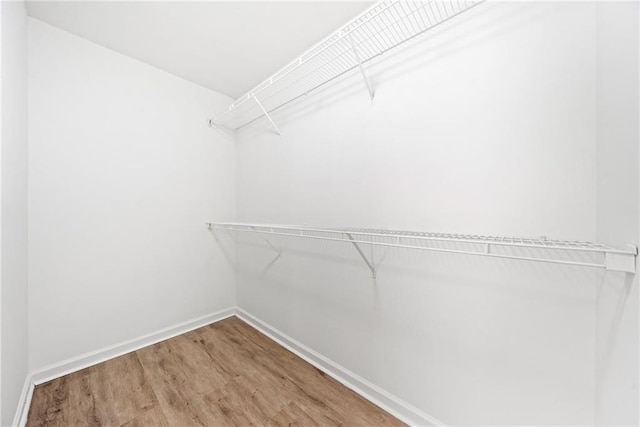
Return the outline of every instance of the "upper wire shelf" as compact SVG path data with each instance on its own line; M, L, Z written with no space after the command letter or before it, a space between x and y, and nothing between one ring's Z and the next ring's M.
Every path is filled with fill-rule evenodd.
M275 129L280 133L268 113L302 96L352 70L359 67L366 82L370 97L373 99L373 91L366 77L362 65L393 48L425 32L482 2L484 0L382 0L360 14L285 66L277 72L238 99L210 120L210 124L237 129L263 116L268 118Z
M359 245L368 245L403 248L484 256L502 258L544 262L602 268L609 270L635 273L636 265L637 247L630 245L628 249L616 249L600 243L579 241L551 240L544 238L525 238L409 231L351 228L321 228L302 226L237 223L224 223L208 222L207 227L211 230L223 230L312 239L352 243L375 276L375 268L361 250Z

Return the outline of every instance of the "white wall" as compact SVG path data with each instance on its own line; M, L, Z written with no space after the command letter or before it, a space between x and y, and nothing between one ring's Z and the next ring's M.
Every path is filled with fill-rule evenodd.
M282 132L282 138L270 133L264 120L238 133L238 220L249 222L412 229L433 231L593 240L596 236L597 169L596 150L596 5L592 3L517 3L486 3L440 28L431 36L369 68L376 91L375 105L371 108L358 74L281 112L274 117ZM594 424L596 283L603 273L584 268L456 255L374 249L379 275L374 282L352 247L338 243L273 239L284 248L283 257L272 263L275 254L257 236L245 235L238 239L238 306L424 412L451 425L588 425Z
M235 305L235 272L206 228L204 222L214 218L235 218L235 144L207 127L208 116L231 101L226 97L35 20L29 18L29 204L29 274L30 368L35 371L66 359L145 335Z
M1 231L0 286L1 340L0 399L1 425L8 425L12 423L27 373L28 326L27 321L27 137L27 46L26 11L23 1L1 1L0 5L2 18L1 29L1 67L0 71L1 87L1 193Z
M609 2L597 4L597 151L598 167L597 208L597 237L599 241L622 248L626 244L638 244L638 229L640 187L638 186L640 154L639 63L639 28L640 9L637 2ZM640 357L638 352L639 316L638 275L610 273L598 284L597 323L597 395L596 418L598 425L639 425L638 365Z

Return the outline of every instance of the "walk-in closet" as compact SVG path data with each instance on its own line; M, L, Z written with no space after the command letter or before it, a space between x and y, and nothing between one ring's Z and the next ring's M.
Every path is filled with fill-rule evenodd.
M30 426L640 426L640 305L637 257L640 238L640 4L635 1L500 1L496 0L258 1L0 0L0 426Z

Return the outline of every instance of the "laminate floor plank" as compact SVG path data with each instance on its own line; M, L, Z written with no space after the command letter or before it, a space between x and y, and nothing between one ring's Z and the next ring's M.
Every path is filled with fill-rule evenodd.
M82 422L86 414L92 415L97 425L119 426L134 419L140 414L159 405L156 396L148 382L142 365L136 353L134 352L108 361L104 363L94 366L92 372L87 376L88 384L84 387L85 393L91 393L93 405L88 407L79 414L77 421ZM70 402L75 409L82 403L74 399Z
M37 386L35 390L26 426L125 426L129 427L152 426L344 426L401 426L401 422L237 318L233 317Z
M68 375L40 385L35 389L30 408L28 423L29 426L65 426L69 424Z
M138 415L133 419L123 424L122 423L122 427L146 427L150 426L159 427L170 427L170 425L166 419L162 410L159 406L157 406L143 413ZM76 424L79 425L84 425L82 424Z
M306 363L292 363L298 357L279 345L270 345L274 341L264 339L263 335L255 335L252 328L248 328L243 324L231 324L227 323L218 326L226 331L228 336L234 336L239 341L240 331L252 337L243 342L243 347L249 351L256 364L260 367L259 372L269 374L271 383L277 382L280 386L280 393L293 401L303 396L305 405L315 416L329 422L342 419L347 414L351 412L356 404L360 404L360 397L346 388L311 365ZM371 425L370 420L365 417L363 420L352 420L351 425ZM361 399L369 405L371 405L368 401Z
M145 374L136 354L130 353L38 386L35 390L27 426L57 425L64 426L74 426L79 425L90 426L121 425L133 419L152 408L159 407L155 394L146 381Z
M224 414L203 404L203 397L223 385L216 382L210 384L202 377L191 375L184 368L182 364L183 358L172 349L171 339L138 351L141 362L145 369L147 378L155 392L169 425L183 426L190 425L219 425L224 419Z
M319 426L323 425L319 421L314 419L305 412L297 405L293 402L291 402L286 406L284 407L268 421L268 425L271 427L303 427ZM329 425L335 425L337 424L331 423Z
M264 419L269 419L292 401L291 397L278 391L281 390L281 383L277 381L272 381L272 378L259 371L257 371L235 379L236 384L245 390L250 393L252 405L264 415Z

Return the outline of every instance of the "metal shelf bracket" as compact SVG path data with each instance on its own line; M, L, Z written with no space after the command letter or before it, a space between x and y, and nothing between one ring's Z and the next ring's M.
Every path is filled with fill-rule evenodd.
M270 248L274 250L277 254L276 258L273 260L274 262L282 256L282 249L277 247L274 245L258 230L253 227L253 229L258 235Z
M353 237L351 233L345 233L345 234L361 257L369 269L371 273L371 277L375 279L376 277L376 272L375 268L373 264L366 256L363 252L359 245Z
M230 129L224 126L219 125L214 122L213 119L209 119L208 124L208 126L216 131L224 137L228 139L233 140L233 130Z
M264 116L268 119L275 131L278 135L282 135L279 129L267 111L255 95L255 94L252 93L251 95L257 104L264 114Z
M361 58L361 57L351 35L349 35L349 40L351 44L352 51L354 55L355 59L358 64L359 70L366 86L372 105L373 103L375 94L365 72Z

